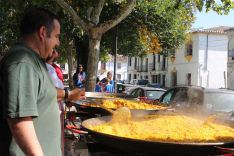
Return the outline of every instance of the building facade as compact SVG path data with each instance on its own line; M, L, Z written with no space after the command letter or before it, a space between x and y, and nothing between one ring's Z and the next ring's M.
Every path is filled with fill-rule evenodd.
M148 79L150 83L160 83L162 87L172 87L178 85L194 85L206 87L211 88L222 88L227 87L227 52L228 38L227 34L224 30L230 29L227 27L222 26L208 29L196 30L191 33L191 39L176 50L174 55L167 57L160 55L155 55L149 54L144 58L129 58L128 67L128 82L132 79Z
M228 39L227 34L223 31L229 28L227 27L217 27L215 28L199 30L192 32L191 38L191 42L187 44L182 45L179 49L176 50L175 57L174 61L170 61L169 63L166 84L169 86L182 85L186 84L187 85L196 85L205 87L210 88L222 88L227 87L227 51Z
M227 88L234 89L234 28L229 28L231 29L226 30L228 37L228 56L227 71Z
M127 70L128 58L120 55L117 55L116 60L116 79L117 83L119 81L126 81L127 79ZM103 63L104 62L99 62L98 67L98 74L97 74L100 80L101 79L102 79L107 76L107 72L110 71L111 71L114 76L114 60L113 56L109 56L112 58L107 62Z
M156 83L161 85L159 86L165 87L166 73L167 73L168 63L167 57L163 56L165 55L153 54L146 54L148 55L142 58L138 57L129 57L128 60L128 82L129 82L133 79L145 79L149 80L150 83Z

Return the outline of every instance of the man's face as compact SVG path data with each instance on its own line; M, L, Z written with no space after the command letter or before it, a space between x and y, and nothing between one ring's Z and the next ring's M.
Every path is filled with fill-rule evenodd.
M44 52L43 56L44 54L43 58L49 57L52 56L53 49L57 47L57 45L58 47L60 43L59 39L60 33L60 25L58 21L56 20L54 20L54 24L52 32L51 31L50 35L46 35L45 39L43 51Z

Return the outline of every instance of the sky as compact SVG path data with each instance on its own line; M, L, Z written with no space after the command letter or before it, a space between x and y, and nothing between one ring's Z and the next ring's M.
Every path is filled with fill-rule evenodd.
M232 11L230 11L228 15L218 15L216 12L210 11L207 13L205 13L205 11L196 14L196 18L195 22L192 27L193 28L209 28L219 26L227 26L234 27L234 10Z

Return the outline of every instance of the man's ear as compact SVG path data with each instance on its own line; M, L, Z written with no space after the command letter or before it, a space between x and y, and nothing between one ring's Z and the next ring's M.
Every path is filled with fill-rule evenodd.
M41 26L38 33L39 37L40 40L44 40L45 39L47 35L46 34L47 30L45 26Z

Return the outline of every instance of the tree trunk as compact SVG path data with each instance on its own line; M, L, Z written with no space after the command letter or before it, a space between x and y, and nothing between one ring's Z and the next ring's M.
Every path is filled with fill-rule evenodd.
M72 53L73 45L73 40L69 42L67 52L68 67L68 71L69 83L69 87L72 88L73 88L73 83L74 85L72 77L73 65Z
M68 13L69 13L75 25L82 28L89 38L89 51L88 58L87 71L86 86L86 90L89 91L94 91L95 87L97 74L99 57L100 49L100 43L102 35L109 30L115 26L128 16L131 12L135 6L136 2L136 0L128 0L126 4L120 11L117 17L111 20L105 21L103 24L99 23L99 17L104 6L105 2L105 0L99 0L97 4L93 5L94 9L90 16L86 16L92 21L83 20L73 8L67 3L63 0L54 0Z
M94 91L95 89L97 74L99 58L100 51L100 47L101 35L97 38L89 37L89 52L88 59L87 70L86 87L86 91Z

